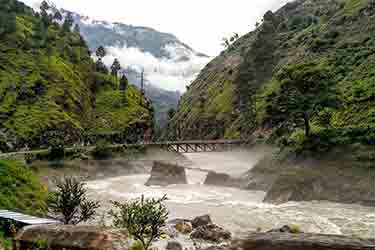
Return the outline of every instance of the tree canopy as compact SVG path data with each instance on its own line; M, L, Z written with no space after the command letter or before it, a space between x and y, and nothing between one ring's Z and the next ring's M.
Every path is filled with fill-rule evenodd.
M310 137L310 122L311 118L324 108L338 106L338 101L337 94L334 90L332 81L333 77L324 66L313 63L304 63L295 65L287 66L281 69L276 76L276 78L280 84L280 89L277 95L270 96L273 100L272 113L277 116L278 121L285 124L292 124L296 126L303 126L307 137Z

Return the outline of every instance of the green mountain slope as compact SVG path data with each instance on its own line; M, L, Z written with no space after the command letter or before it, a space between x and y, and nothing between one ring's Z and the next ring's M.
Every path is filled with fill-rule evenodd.
M205 138L245 138L254 131L264 134L272 134L279 138L284 136L289 140L300 142L305 140L303 129L295 115L282 109L281 99L292 94L287 87L287 79L279 77L290 68L293 79L314 70L328 79L338 101L338 105L323 104L320 101L316 112L311 112L309 119L312 136L324 141L328 144L347 144L357 142L371 143L374 138L375 118L375 52L375 2L371 0L297 0L286 5L275 13L269 12L265 14L262 24L254 31L240 38L219 56L207 65L182 99L179 110L173 120L173 128L170 132L170 137L179 136L186 139ZM300 86L310 80L299 81ZM304 108L303 104L297 103L297 107ZM312 94L305 92L304 97Z
M68 144L76 143L90 136L105 133L120 133L127 136L133 128L144 128L148 126L152 118L149 107L135 88L130 86L127 92L127 104L122 104L118 101L120 94L117 80L113 77L96 71L95 63L91 58L87 46L79 34L62 28L56 22L52 21L47 25L43 22L43 16L35 13L29 8L14 0L0 0L0 7L1 16L0 21L0 36L0 144L3 150L19 148L25 145L36 147L47 145L52 138L64 140Z

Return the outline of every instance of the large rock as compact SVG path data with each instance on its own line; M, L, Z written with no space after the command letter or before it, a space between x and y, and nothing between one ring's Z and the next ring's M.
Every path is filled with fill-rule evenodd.
M170 241L167 243L166 250L183 250L183 248L181 244L179 242L175 241Z
M166 186L174 184L187 184L186 174L185 172L185 168L179 166L164 162L158 161L154 161L153 165L150 178L148 180L145 185L148 186Z
M45 240L50 245L51 249L79 250L83 249L92 250L125 250L130 249L127 232L122 230L116 230L104 229L99 227L89 226L75 226L53 225L45 225L41 226L29 226L24 228L15 238L18 249L28 249L34 243L39 240Z
M236 187L240 188L241 186L241 180L233 178L230 175L222 173L218 173L211 171L210 171L207 176L204 183L206 185L222 186L229 187Z
M192 232L193 228L191 223L189 222L180 222L176 224L175 227L177 231L183 234L188 234Z
M250 235L246 240L241 240L234 242L229 249L234 250L238 249L245 250L375 250L375 240L368 240L343 236L322 235L316 234L300 234L278 233L255 233Z
M208 241L216 243L220 243L231 239L231 233L228 231L214 224L207 224L209 225L200 226L195 229L191 234L190 237L193 239Z
M196 228L200 226L204 226L210 224L212 224L212 221L209 215L202 215L204 216L199 216L193 219L191 223L194 229L195 228Z

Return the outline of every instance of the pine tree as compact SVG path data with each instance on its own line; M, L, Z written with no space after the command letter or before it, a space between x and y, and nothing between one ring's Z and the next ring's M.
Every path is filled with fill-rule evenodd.
M73 17L71 13L68 13L66 17L62 26L63 32L70 32L73 24L74 22L74 21Z
M54 20L61 21L63 18L60 12L58 11L56 11L53 17Z
M77 24L75 24L74 28L74 32L78 33L79 35L80 33L80 26Z
M117 78L118 73L121 68L121 66L119 60L116 58L113 63L111 67L111 75Z
M104 58L106 56L106 52L103 46L99 46L96 51L96 56L100 59Z
M108 70L107 68L102 61L102 58L106 56L106 52L103 46L99 46L96 51L95 53L98 58L98 59L96 63L96 71L104 74L108 74Z
M122 93L122 100L123 104L126 104L127 100L126 96L126 92L128 87L128 80L126 76L124 75L126 74L122 75L121 80L120 78L120 83L119 88L120 86L120 90Z
M52 19L48 12L50 9L50 5L45 1L44 0L41 4L40 8L41 12L41 15L42 21L47 28L50 24L52 20Z

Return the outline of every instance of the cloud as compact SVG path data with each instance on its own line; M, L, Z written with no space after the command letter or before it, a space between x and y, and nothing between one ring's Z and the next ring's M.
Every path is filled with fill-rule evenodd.
M124 46L123 47L114 46L106 48L107 55L102 61L108 66L110 66L115 58L119 59L120 63L124 69L129 67L138 71L139 73L143 68L145 71L145 77L154 85L163 89L174 91L179 91L183 92L186 90L186 86L192 82L200 71L212 58L197 56L194 52L187 50L183 47L176 44L170 44L163 48L170 57L157 58L148 52L144 52L137 48Z

